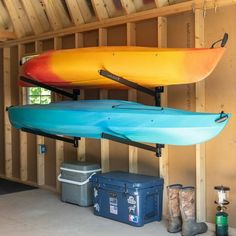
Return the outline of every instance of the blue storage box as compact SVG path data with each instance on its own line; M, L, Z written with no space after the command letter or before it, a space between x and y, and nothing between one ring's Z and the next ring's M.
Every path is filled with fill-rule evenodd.
M94 194L93 198L94 204L94 214L135 226L142 226L147 223L154 221L160 221L162 216L163 183L164 183L163 179L161 178L143 175L115 171L102 174L94 174L90 180L92 183Z

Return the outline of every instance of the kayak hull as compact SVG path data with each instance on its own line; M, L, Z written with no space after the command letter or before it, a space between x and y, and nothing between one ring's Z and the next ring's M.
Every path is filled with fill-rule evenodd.
M8 111L11 124L18 129L26 128L36 131L40 131L52 134L71 136L76 137L95 138L100 139L103 133L109 134L134 141L140 142L157 143L177 145L191 145L207 141L219 134L223 129L227 123L230 115L224 115L228 117L222 122L218 123L216 121L220 116L220 114L204 113L198 113L159 107L148 106L137 103L118 100L90 100L86 101L70 101L53 103L46 105L29 105L10 107Z
M200 49L194 48L171 49L169 48L164 49L158 48L119 46L111 47L100 47L60 50L47 52L33 58L23 64L21 75L46 84L62 87L89 87L98 88L121 87L119 83L103 77L97 72L102 69L122 77L146 87L154 87L160 85L187 84L199 81L207 77L214 69L224 53L225 48ZM28 84L21 82L22 87Z

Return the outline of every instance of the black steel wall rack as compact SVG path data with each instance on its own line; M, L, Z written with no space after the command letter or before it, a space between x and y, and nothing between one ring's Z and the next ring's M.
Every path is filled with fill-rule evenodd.
M163 86L156 87L154 90L138 85L140 84L135 83L124 78L111 73L105 70L99 70L99 74L104 77L112 80L141 92L145 93L154 97L156 106L161 106L161 93L165 91ZM162 152L162 148L164 148L164 144L156 144L156 147L149 145L137 142L124 138L119 137L104 133L102 133L102 138L129 145L150 151L155 152L157 157L161 157ZM63 96L65 96L74 100L78 100L78 96L80 95L80 89L73 89L73 93L68 92L50 85L47 85L43 83L24 76L20 76L20 80L26 83L31 84L35 86L41 87L54 92ZM51 138L53 139L60 140L65 142L72 143L74 147L78 147L80 138L79 137L75 137L72 139L65 137L50 134L43 132L30 129L23 128L22 131Z
M80 95L80 90L78 89L73 89L73 93L70 93L61 89L59 89L53 86L44 84L44 83L37 81L34 80L30 78L22 76L20 76L20 80L28 84L32 84L32 85L44 88L53 92L72 99L73 100L78 100L78 96ZM24 132L32 133L33 134L42 136L62 141L73 144L73 146L77 148L79 146L79 142L80 138L78 137L69 138L67 137L56 135L51 134L37 130L35 130L29 129L25 128L20 129Z

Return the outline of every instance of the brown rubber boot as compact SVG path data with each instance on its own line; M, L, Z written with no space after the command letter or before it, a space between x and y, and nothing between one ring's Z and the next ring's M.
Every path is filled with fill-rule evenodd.
M179 192L182 187L182 185L180 184L173 184L175 185L171 185L167 186L168 207L169 217L168 222L167 231L171 233L176 233L181 231L181 225L182 225L180 208L179 203Z
M206 224L202 222L203 223L196 223L195 212L195 191L194 187L185 187L180 190L179 194L180 202L180 207L182 219L182 235L185 236L193 236L199 234L205 233L206 232L208 228Z

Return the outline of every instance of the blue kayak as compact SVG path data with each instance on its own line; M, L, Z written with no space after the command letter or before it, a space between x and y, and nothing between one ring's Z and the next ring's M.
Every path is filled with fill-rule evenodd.
M199 113L160 107L148 106L133 102L118 100L89 100L85 101L69 101L47 104L49 105L32 105L16 106L10 107L8 111L11 124L18 129L24 128L44 132L51 134L62 135L76 137L95 138L100 139L103 133L134 141L142 142L168 144L175 145L191 145L204 142L211 139L220 133L228 122L230 115L222 113L218 114L208 113Z

